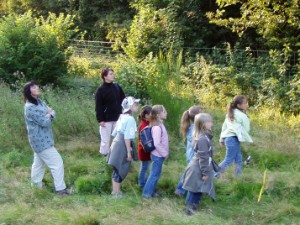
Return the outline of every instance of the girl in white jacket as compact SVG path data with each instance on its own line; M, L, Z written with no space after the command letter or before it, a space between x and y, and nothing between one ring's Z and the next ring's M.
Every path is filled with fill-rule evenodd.
M229 165L233 162L235 163L235 172L237 176L241 176L242 172L242 155L241 151L240 142L247 142L251 143L253 142L248 132L250 131L250 121L248 115L245 113L248 107L248 102L246 97L242 95L237 95L229 105L226 117L222 127L222 131L220 137L220 142L221 146L225 145L226 149L226 155L224 160L220 164L221 170L220 168L220 173L223 173ZM217 177L220 174L216 174Z

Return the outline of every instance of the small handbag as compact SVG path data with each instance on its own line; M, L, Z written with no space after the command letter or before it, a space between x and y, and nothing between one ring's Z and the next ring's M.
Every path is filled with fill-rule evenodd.
M217 172L219 172L221 168L220 167L217 162L213 159L211 159L212 166L214 171Z

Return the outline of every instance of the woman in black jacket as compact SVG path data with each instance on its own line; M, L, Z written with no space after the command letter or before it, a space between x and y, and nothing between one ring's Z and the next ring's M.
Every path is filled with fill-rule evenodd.
M98 89L95 96L95 103L96 117L99 123L99 131L101 140L99 153L106 156L109 150L110 140L111 134L120 115L122 111L121 103L125 97L125 95L122 89L118 84L113 82L115 77L112 69L108 68L104 68L101 73L101 77L103 81L103 83Z

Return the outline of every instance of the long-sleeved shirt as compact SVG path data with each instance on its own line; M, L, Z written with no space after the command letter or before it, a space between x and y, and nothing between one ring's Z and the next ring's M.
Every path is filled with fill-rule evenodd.
M234 120L232 121L229 119L227 115L223 124L221 133L220 138L220 142L224 142L224 138L228 137L237 136L238 140L241 142L248 142L252 143L253 141L251 137L248 132L250 131L250 121L247 115L243 112L238 109L234 109Z
M97 121L100 122L105 121L103 122L117 121L119 117L122 112L122 107L121 105L122 101L125 97L125 95L122 89L118 84L114 83L108 83L104 82L97 90L96 94L95 95L95 108Z
M49 112L48 111L48 107L42 100L38 99L38 105L36 105L27 101L25 104L25 119L29 142L33 150L37 153L39 153L49 148L54 146L54 142L51 124L56 115L53 109L51 113L51 118L47 118L46 116Z
M193 137L192 137L194 129L194 123L192 123L188 129L187 135L186 138L187 143L186 146L186 160L188 165L194 155L195 152L193 147L192 145L192 141Z
M160 126L153 126L151 130L151 132L154 142L155 150L154 150L150 153L158 157L167 157L169 154L169 140L167 131L163 123L162 123L158 125Z

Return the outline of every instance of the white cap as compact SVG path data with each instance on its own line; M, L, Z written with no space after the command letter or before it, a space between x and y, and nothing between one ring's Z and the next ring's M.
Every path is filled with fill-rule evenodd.
M139 103L140 99L135 99L135 98L131 96L127 96L129 97L124 98L121 105L122 105L123 110L123 114L124 113L130 110L131 108L134 104L135 103Z

